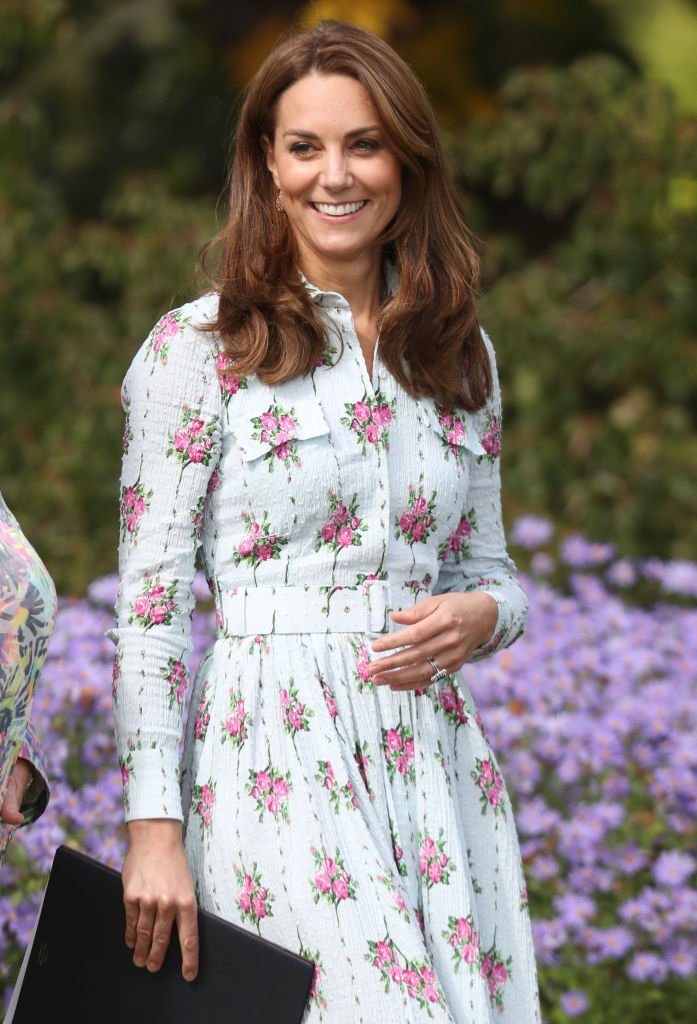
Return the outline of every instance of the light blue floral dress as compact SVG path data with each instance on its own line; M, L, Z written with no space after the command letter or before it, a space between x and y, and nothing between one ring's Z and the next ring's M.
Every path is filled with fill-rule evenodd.
M505 549L499 495L500 399L497 381L489 406L475 415L408 396L377 357L369 378L346 300L307 285L329 327L325 354L310 376L273 386L224 372L229 363L216 337L197 328L216 314L215 294L165 315L136 356L122 387L126 422L121 493L121 587L116 607L115 718L128 818L181 818L200 905L313 959L317 971L304 1021L308 1024L408 1024L430 1020L443 1024L531 1024L539 1019L535 969L523 876L508 796L470 694L459 673L419 692L397 693L371 684L366 670L370 641L390 624L390 608L407 606L429 594L480 588L496 598L499 612L495 634L474 656L481 658L514 641L524 628L527 604ZM180 750L196 552L199 545L216 604L220 632L193 685L183 756Z
M0 494L0 806L16 761L20 756L31 762L35 771L35 780L22 807L26 825L40 816L48 800L48 789L39 742L29 721L36 682L44 661L55 618L56 598L54 585L44 565L26 539ZM2 860L13 829L0 823L0 860Z

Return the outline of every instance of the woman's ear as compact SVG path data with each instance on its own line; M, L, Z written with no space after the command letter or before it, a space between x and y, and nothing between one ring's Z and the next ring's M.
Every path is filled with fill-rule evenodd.
M267 134L263 133L261 137L261 141L264 151L266 159L266 164L268 169L272 175L275 184L278 189L279 183L276 164L273 147L273 143Z

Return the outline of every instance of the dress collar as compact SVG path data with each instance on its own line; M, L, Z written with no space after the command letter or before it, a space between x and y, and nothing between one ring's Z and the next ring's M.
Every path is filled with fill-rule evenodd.
M300 270L299 275L308 292L312 302L324 308L341 309L349 309L349 303L340 293L333 291L323 291L307 279ZM387 289L390 296L394 296L397 290L399 282L399 275L396 268L391 260L385 259L383 266Z

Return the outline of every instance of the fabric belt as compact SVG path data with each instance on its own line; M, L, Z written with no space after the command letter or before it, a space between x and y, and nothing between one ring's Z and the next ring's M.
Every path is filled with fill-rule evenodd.
M348 632L372 634L389 633L401 628L392 621L390 612L410 607L429 595L429 591L415 591L407 586L380 581L370 581L359 587L286 586L240 588L219 594L219 606L220 616L219 635L228 636Z

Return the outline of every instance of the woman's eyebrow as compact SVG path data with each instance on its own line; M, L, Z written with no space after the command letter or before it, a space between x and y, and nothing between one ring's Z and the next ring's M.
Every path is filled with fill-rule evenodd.
M318 140L319 136L317 133L300 129L290 129L283 133L282 137L295 136L308 139ZM356 136L361 135L380 130L380 125L377 124L358 128L346 133L344 138L352 138Z

